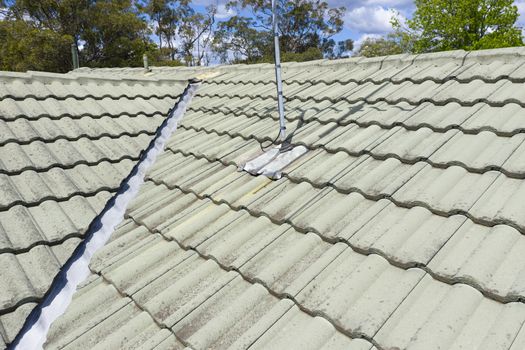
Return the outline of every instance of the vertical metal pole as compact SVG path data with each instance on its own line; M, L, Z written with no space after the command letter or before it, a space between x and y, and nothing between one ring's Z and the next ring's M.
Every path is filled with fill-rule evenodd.
M274 36L275 58L275 69L277 89L277 94L278 106L280 125L280 130L279 134L281 142L284 142L286 135L285 117L284 110L284 105L282 87L281 71L280 52L279 42L278 23L276 0L272 0L272 21Z
M143 54L143 61L144 69L148 71L149 71L149 67L148 58L146 54Z
M78 52L75 43L72 43L71 45L72 61L73 65L73 69L75 69L79 68L79 63Z

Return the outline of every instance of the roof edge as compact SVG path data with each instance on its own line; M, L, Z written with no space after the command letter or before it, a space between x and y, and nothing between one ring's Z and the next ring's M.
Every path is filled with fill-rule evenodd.
M504 63L512 63L525 57L525 47L511 47L509 48L502 48L472 51L456 50L429 53L417 54L404 54L374 57L369 58L360 56L338 59L322 59L304 62L288 62L282 63L283 68L292 69L310 67L320 67L333 66L334 68L340 65L358 65L363 66L378 65L380 69L385 66L391 66L433 62L437 65L455 63L459 66L473 63L484 64L489 64L496 61L500 61ZM178 71L185 72L197 72L235 70L260 70L273 69L274 65L270 63L260 63L258 64L239 64L192 67L184 67L150 66L150 73L157 73ZM103 75L107 72L121 71L123 74L125 71L134 72L143 71L143 68L93 68L82 67L69 73L86 73L91 72ZM144 73L146 78L148 73Z

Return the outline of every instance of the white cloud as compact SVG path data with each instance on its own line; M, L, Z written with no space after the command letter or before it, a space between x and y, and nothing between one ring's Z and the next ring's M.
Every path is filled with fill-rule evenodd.
M235 10L230 8L228 10L224 4L221 4L217 6L217 12L215 17L218 19L226 19L236 15L237 14Z
M337 7L344 6L348 10L350 10L361 7L368 7L379 6L385 8L396 8L402 11L405 9L413 8L414 4L414 0L354 0L350 1L346 0L328 0L328 4L333 7Z
M351 30L362 33L375 34L384 34L392 31L392 27L390 21L394 13L391 9L387 9L380 6L366 7L362 6L346 12L345 18L345 25Z

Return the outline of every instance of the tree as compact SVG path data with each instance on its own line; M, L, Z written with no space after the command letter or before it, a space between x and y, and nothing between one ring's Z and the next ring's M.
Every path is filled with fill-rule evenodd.
M256 62L266 55L269 55L268 49L272 47L273 41L273 37L269 31L258 31L255 27L254 21L250 18L239 16L234 16L228 20L220 23L215 37L213 43L213 50L222 62L226 62L230 61L237 62L244 61L248 63L252 63Z
M338 43L337 50L337 54L335 54L339 57L341 57L346 53L352 51L354 47L354 43L353 40L349 39L345 39L347 40L339 41Z
M95 67L104 66L137 66L142 65L142 54L153 49L148 34L147 23L139 17L138 11L130 0L16 0L9 9L9 17L18 21L22 21L36 30L45 32L44 38L51 38L48 34L52 32L63 38L68 37L78 50L81 64ZM61 62L71 61L70 56L70 49L58 51L57 56ZM34 50L38 51L39 42L34 42Z
M171 64L168 60L175 64L179 63L178 59L183 60L188 66L206 64L210 59L209 54L215 32L216 23L215 22L216 6L208 6L205 13L195 11L190 5L191 0L144 0L137 3L140 10L147 15L152 29L158 38L158 50L156 54L152 55L162 59L163 64ZM163 60L161 56L165 56Z
M323 54L329 57L334 56L335 41L330 41L331 37L342 30L345 7L330 8L326 1L316 0L277 0L279 12L279 27L281 51L285 53L303 53L315 47ZM225 32L224 36L215 41L214 49L224 58L238 60L240 56L245 58L248 62L261 60L266 56L271 56L273 51L272 30L272 13L271 0L236 0L229 3L227 8L234 8L238 14L249 12L251 16L244 16L238 15L233 17L225 24L221 24L221 29Z
M391 35L386 37L372 38L366 38L362 43L356 55L357 56L371 57L391 55L399 54L403 53L403 50L399 43L395 41Z
M181 25L178 31L181 49L180 50L180 55L189 66L208 64L210 59L209 55L213 41L215 24L215 17L217 9L215 6L211 5L206 8L206 13L204 14L193 11L182 19Z
M336 42L332 39L324 40L321 46L323 54L328 58L339 58L346 57L349 52L353 50L354 44L353 40L349 39L344 40Z
M155 48L148 36L147 23L139 17L137 11L132 5L131 0L97 0L87 11L80 38L84 44L80 54L81 61L92 67L113 66L142 66L142 54Z
M459 49L472 50L517 46L524 44L520 28L515 26L518 16L518 10L513 0L415 0L416 10L412 18L403 26L398 19L394 19L393 23L396 35L401 40L403 45L416 53Z
M189 6L190 0L147 0L138 3L139 9L149 17L149 22L153 32L158 36L158 46L161 53L166 53L169 59L174 60L177 54L177 49L175 45L176 38L179 27L185 18L194 14L193 9ZM163 43L167 49L163 50Z
M5 20L0 22L0 70L23 71L31 70L61 72L66 72L70 70L72 64L70 54L64 55L64 52L69 53L73 38L67 35L62 35L48 29L38 29L22 20Z

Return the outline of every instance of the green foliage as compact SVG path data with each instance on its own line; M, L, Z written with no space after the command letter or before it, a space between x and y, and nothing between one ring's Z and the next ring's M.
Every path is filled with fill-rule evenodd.
M282 62L302 62L314 60L323 58L323 54L319 48L315 47L310 47L306 51L298 53L294 52L284 52L281 57ZM271 64L274 61L272 55Z
M69 45L73 42L79 51L80 63L84 66L98 67L109 66L142 66L142 56L144 52L154 50L154 45L149 41L147 24L139 15L131 0L16 0L9 9L8 18L0 21L4 26L13 25L7 22L13 22L17 23L13 30L13 34L5 37L8 42L4 42L4 46L13 48L22 45L8 40L16 40L15 35L23 35L24 43L31 42L30 51L37 53L47 53L47 57L54 57L55 64L47 64L48 70L55 71L63 71L71 69L71 51ZM20 57L21 61L12 69L23 70L25 66L32 67L37 63L30 61L30 55ZM39 40L24 37L31 35L36 36ZM67 49L63 42L67 38L68 42Z
M153 50L155 46L151 43L147 35L147 23L138 17L129 0L98 0L89 8L80 39L85 42L84 47L80 52L80 61L89 66L95 67L142 66L142 57L145 52Z
M174 67L185 66L185 63L177 59L173 60L168 60L152 61L152 66L161 66Z
M213 49L218 55L222 62L228 62L230 59L229 55L232 54L234 62L243 61L247 63L251 63L259 61L262 57L267 56L272 52L273 37L270 31L259 31L254 28L255 24L253 20L249 18L240 16L234 16L228 20L220 23L219 28L215 36L213 44Z
M158 47L169 59L174 60L177 54L177 49L175 46L175 40L178 31L182 23L190 16L194 14L194 10L189 6L190 0L144 0L137 3L139 9L149 17L151 26L158 38Z
M215 16L218 9L213 5L206 7L206 13L198 13L194 11L183 18L181 25L178 31L180 43L180 55L189 66L207 64L209 61L209 49L213 42L215 23Z
M215 23L216 6L212 5L207 7L205 13L195 11L190 5L190 0L145 0L137 2L138 8L148 17L151 26L158 39L159 52L165 55L165 60L169 60L173 61L177 58L184 61L188 65L197 65L206 64L209 60L209 48L212 44L216 26Z
M355 56L373 57L391 55L399 54L403 53L403 49L399 43L395 41L391 35L386 37L374 38L368 38L364 40Z
M332 39L326 39L322 41L321 50L324 56L331 59L339 58L344 57L349 52L353 50L354 43L353 40L349 39L336 42Z
M415 0L416 10L412 19L407 21L406 26L401 25L400 21L395 18L393 22L395 34L403 47L415 53L460 49L471 50L518 46L523 44L521 30L515 26L518 15L518 11L513 0Z
M313 47L301 53L287 52L281 52L281 62L304 62L313 60L322 59L323 55L322 51L319 48ZM274 63L274 57L272 53L251 61L243 60L239 60L233 62L235 63L255 64L260 63Z
M70 46L73 41L71 36L58 34L51 30L47 29L38 29L24 21L16 20L5 20L0 22L0 70L20 71L35 70L44 71L65 72L69 70L71 66L71 54L63 55L64 52L70 53Z
M245 17L238 15L220 23L216 22L217 7L208 5L205 12L195 11L190 5L190 0L0 0L2 18L0 22L2 39L0 62L4 68L13 70L42 69L53 71L68 71L71 67L71 43L78 52L81 66L104 67L142 66L142 54L147 53L152 65L200 65L210 63L210 53L216 54L223 62L244 62L251 63L273 60L273 41L270 0L235 0L228 4L240 13L251 11L253 16ZM352 48L353 42L349 40L336 42L330 37L342 30L344 8L331 8L324 0L277 0L279 6L282 61L303 61L325 57L334 58L341 57ZM150 33L156 33L157 46L151 41Z
M161 47L163 48L154 47L153 49L148 51L147 54L149 61L150 66L184 66L184 64L181 60L177 59L172 59L170 54L172 50L167 47Z
M352 51L354 47L354 43L353 40L349 39L341 41L338 42L338 51L340 54L341 55L345 52L347 52Z
M318 57L318 55L312 55L312 48L317 48L320 52L328 57L338 57L339 48L330 37L342 30L345 7L330 8L327 2L319 0L277 0L280 17L279 18L280 44L282 53L305 53L310 50L304 57ZM238 15L225 22L221 23L218 33L220 36L215 39L213 48L223 62L243 60L247 62L258 62L273 52L272 11L270 0L240 0L230 2L227 7L235 9L237 13L249 12L253 15L249 17Z

